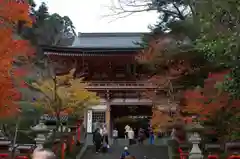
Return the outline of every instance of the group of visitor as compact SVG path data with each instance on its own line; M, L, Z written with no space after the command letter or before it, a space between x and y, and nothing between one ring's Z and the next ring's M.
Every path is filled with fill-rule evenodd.
M128 139L129 141L129 145L135 144L136 143L135 140L136 142L135 137L135 133L132 128L128 125L126 125L125 128L125 139ZM141 127L138 131L137 140L139 144L143 144L143 142L146 138L146 133L144 129L142 128ZM154 134L153 130L151 126L149 126L149 129L147 131L149 135L149 142L150 144L154 144Z
M106 150L109 149L108 131L106 125L107 124L102 124L98 129L97 127L93 134L93 142L95 146L96 150L96 153L100 152L101 148L103 152L104 151L108 151Z

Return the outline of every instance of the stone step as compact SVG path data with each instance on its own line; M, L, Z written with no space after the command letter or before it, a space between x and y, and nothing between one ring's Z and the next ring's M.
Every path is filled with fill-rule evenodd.
M148 159L157 159L159 158L164 159L168 159L168 153L167 146L146 145L131 145L133 146L129 146L128 145L130 154L134 156L138 159L143 159L145 155ZM108 153L102 153L96 154L94 150L94 147L90 146L92 147L89 147L82 158L83 159L119 159L122 152L123 152L124 146L111 146Z
M167 140L170 138L165 137L163 138L156 138L154 142L154 145L167 145ZM118 143L118 145L123 146L125 146L129 144L129 143L128 139L127 139L119 138L121 139L117 139ZM88 144L89 145L93 145L92 138L92 134L88 134L87 137L86 141ZM149 139L145 139L147 140L144 140L144 145L149 145ZM110 145L113 143L112 139L109 139Z
M157 140L156 138L153 145L159 145L157 146L167 145L167 142L168 138L159 138L161 139L157 138ZM121 146L125 146L129 145L129 141L126 139L117 139L117 144ZM143 145L150 145L150 143L149 139L145 139L147 140L144 140Z

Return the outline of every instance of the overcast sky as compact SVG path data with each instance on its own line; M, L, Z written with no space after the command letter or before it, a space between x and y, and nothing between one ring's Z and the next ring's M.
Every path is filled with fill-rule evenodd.
M108 15L111 13L108 7L111 5L111 0L36 0L37 3L46 2L49 9L50 13L57 13L62 16L66 15L70 17L74 24L76 28L76 32L145 32L149 31L148 26L150 24L155 24L158 15L154 12L148 12L140 13L121 19L111 22L113 19L113 17L109 18L103 17L104 15Z

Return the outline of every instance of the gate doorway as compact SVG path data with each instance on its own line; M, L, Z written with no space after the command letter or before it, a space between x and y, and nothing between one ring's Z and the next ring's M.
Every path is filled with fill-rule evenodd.
M128 125L133 128L136 136L139 129L140 128L142 128L146 130L148 129L148 125L150 118L151 120L152 112L152 107L150 106L142 106L144 105L138 106L134 105L129 106L125 105L113 105L115 106L111 106L111 119L113 128L115 128L118 130L120 139L121 138L124 138L125 126Z

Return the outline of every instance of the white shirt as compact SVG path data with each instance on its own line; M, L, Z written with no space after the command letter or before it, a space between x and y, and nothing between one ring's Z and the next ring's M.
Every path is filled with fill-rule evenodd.
M102 134L104 135L108 135L108 132L106 127L104 127L103 130Z
M134 139L134 131L133 130L129 130L128 133L128 138L130 139Z
M118 131L117 130L113 130L113 137L118 137Z

